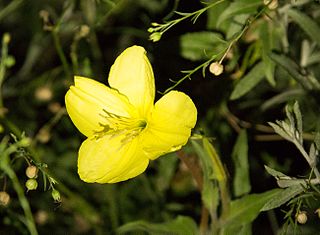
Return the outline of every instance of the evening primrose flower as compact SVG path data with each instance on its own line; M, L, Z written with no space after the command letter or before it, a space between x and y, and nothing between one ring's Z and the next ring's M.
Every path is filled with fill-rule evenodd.
M148 165L150 160L154 160L164 154L178 150L187 143L197 118L197 110L190 97L181 92L171 91L165 95L154 104L155 92L155 85L153 71L144 49L138 45L128 48L117 58L110 71L108 80L110 87L89 78L75 76L74 85L70 87L65 97L66 109L71 119L80 132L87 137L79 149L78 164L78 172L81 179L89 183L115 183L132 178L144 172Z

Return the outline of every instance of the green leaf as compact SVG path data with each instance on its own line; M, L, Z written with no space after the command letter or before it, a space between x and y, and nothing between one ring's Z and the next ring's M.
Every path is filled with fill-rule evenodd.
M264 71L264 64L261 62L260 62L251 69L249 73L245 76L236 84L235 88L232 93L230 97L231 100L235 100L238 99L247 93L257 85L264 77L265 72Z
M308 36L320 46L320 28L314 20L307 15L297 10L291 9L290 8L287 12L288 16L292 18L292 20L300 26L302 30L304 30Z
M274 190L267 191L263 193L246 195L240 199L232 201L231 204L230 211L227 218L225 220L223 224L223 227L235 227L250 223L259 215L261 209L265 204L265 203L269 201L277 195L278 195L281 190L282 192L282 189L272 189Z
M229 8L224 9L223 13L219 16L218 20L217 25L219 25L226 20L236 15L244 14L248 13L249 14L255 13L257 9L262 3L262 1L260 0L238 0L233 2L227 7Z
M282 121L277 121L277 124L269 122L268 123L274 130L276 133L285 139L291 142L293 141L293 138L291 134L289 125L286 122Z
M265 165L266 166L264 166L266 170L268 173L269 174L274 177L277 178L283 178L287 177L290 178L290 177L284 174L283 173L273 169Z
M314 87L312 83L308 80L306 76L303 76L300 72L299 66L291 59L290 58L283 55L279 55L274 53L270 53L269 55L272 60L274 61L281 67L290 75L291 75L293 79L294 79L298 82L307 90L312 90Z
M251 223L250 223L239 226L231 226L224 229L222 234L225 235L251 235L252 233Z
M203 138L203 143L204 149L208 157L209 160L210 158L210 163L213 170L212 179L216 179L219 181L226 181L226 176L223 165L222 164L219 156L216 151L214 147L207 138Z
M232 158L234 163L235 173L233 183L233 188L235 196L238 197L250 192L251 188L249 172L248 153L248 143L246 130L242 130L239 135L238 137L232 153Z
M276 84L274 77L275 68L275 64L268 55L272 51L273 47L273 43L274 39L273 30L269 28L269 26L268 22L263 22L260 28L260 33L259 35L261 39L262 56L262 60L264 64L265 70L265 75L268 82L273 86L277 85Z
M303 132L303 130L302 117L299 105L300 104L296 101L293 106L293 111L295 119L295 124L297 132L298 131L300 139L300 142L304 141L303 140L303 136L302 138Z
M193 234L198 234L198 229L196 223L191 218L184 216L178 216L177 218L171 221L157 224L158 223L150 223L146 221L137 221L128 223L122 226L117 229L117 233L120 234L130 232L139 231L143 231L148 233L149 234L159 234L157 235L166 234L178 235Z
M196 141L194 140L190 143L192 143L193 147L197 154L200 158L203 172L203 188L201 194L202 201L203 201L206 208L210 211L215 211L219 203L219 189L217 185L215 183L212 178L213 172L212 164L210 159L208 155L206 153L202 145L201 145Z
M272 198L268 201L265 204L261 210L261 211L265 211L273 209L279 207L287 202L292 198L301 193L304 189L301 185L296 185L287 188L280 191Z
M188 33L181 36L180 39L181 55L185 58L194 61L207 59L215 55L217 55L226 48L226 43L223 39L222 35L218 33L210 32L196 32L192 33Z

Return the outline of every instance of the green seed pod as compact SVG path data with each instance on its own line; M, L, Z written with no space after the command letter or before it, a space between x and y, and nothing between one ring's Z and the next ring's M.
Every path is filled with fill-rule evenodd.
M9 204L10 200L10 196L7 192L3 191L0 191L0 205L3 206L7 206Z
M53 189L51 194L53 199L54 199L55 202L61 202L61 198L60 193L58 190L54 189Z
M27 189L27 191L34 190L36 190L38 186L38 184L36 180L34 179L28 179L25 184L25 185Z

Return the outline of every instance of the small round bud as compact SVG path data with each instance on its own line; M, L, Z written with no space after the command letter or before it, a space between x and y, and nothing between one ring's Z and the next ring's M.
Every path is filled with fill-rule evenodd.
M151 25L155 27L160 26L160 24L155 22L152 22Z
M3 41L6 45L7 44L11 41L11 37L9 33L5 33L3 36Z
M28 179L25 184L25 185L27 189L27 191L34 190L36 190L38 186L38 184L36 180L34 179Z
M296 216L296 218L297 222L301 224L305 224L307 221L307 212L305 211L300 211Z
M154 32L154 28L150 27L150 29L149 27L147 31L150 33L153 33Z
M156 42L160 40L162 35L163 34L159 32L155 32L151 34L149 38L151 41Z
M38 174L38 168L36 166L32 165L31 165L27 167L26 172L25 172L27 177L31 179L34 178L36 178Z
M3 191L0 191L0 205L3 206L7 206L9 204L10 200L10 196L7 192Z
M209 71L216 76L218 76L222 73L224 69L223 65L217 62L212 62L214 63L211 63L209 67Z
M277 8L278 6L278 0L264 0L264 5L267 5L270 10L273 10Z
M35 92L35 97L40 101L41 101L45 102L51 100L53 95L52 92L52 90L47 86L41 86L43 87L39 87Z
M53 102L49 104L48 107L49 111L53 113L56 113L60 111L62 107L60 103L56 102Z
M61 202L61 198L60 193L58 190L54 189L53 189L51 194L53 199L54 199L55 202Z
M23 147L28 147L31 143L31 139L27 137L24 137L20 142L20 146Z
M41 128L36 137L41 143L46 143L50 140L51 136L50 132L49 132L48 128Z
M80 37L86 37L90 32L90 27L87 25L81 25L79 33Z

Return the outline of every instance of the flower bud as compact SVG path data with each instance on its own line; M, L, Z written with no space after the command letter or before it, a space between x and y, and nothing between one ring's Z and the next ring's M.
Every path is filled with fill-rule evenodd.
M264 0L264 5L267 5L270 10L273 10L277 8L278 6L278 0Z
M307 221L307 212L305 211L300 211L296 216L296 218L297 222L301 224L305 224Z
M54 189L53 189L51 194L53 199L54 199L55 202L61 202L61 198L60 193L58 190Z
M81 25L79 33L80 38L81 37L86 37L90 32L90 27L87 25Z
M209 71L216 76L218 76L222 73L224 69L223 65L217 62L213 62L209 67Z
M35 91L35 95L36 99L43 102L50 101L52 99L53 93L52 95L52 90L47 86L43 86L41 87L40 87Z
M159 32L155 32L151 34L149 38L151 41L156 42L160 40L162 35L163 34Z
M38 186L38 184L36 180L34 179L28 179L25 184L25 185L27 189L27 191L34 190L36 190Z
M9 204L10 200L10 196L7 192L3 191L1 191L0 194L0 205L3 206L7 206Z
M6 45L7 44L11 41L11 37L9 33L5 33L3 36L3 41Z
M34 178L36 178L38 174L38 168L36 166L32 165L31 165L27 167L26 172L25 172L27 177L31 179Z

